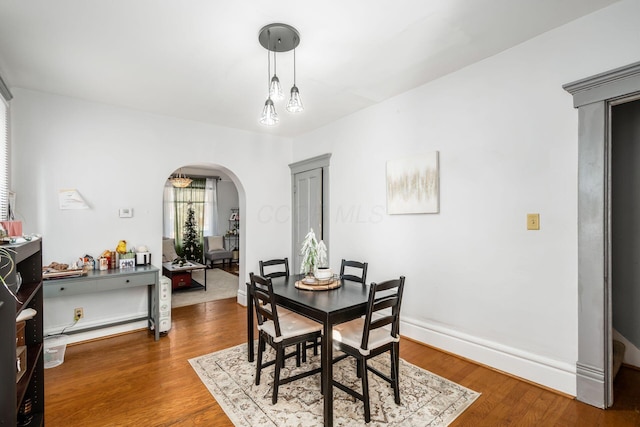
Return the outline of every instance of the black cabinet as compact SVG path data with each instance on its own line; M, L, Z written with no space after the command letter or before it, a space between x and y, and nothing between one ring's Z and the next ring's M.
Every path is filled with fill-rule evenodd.
M16 426L20 409L27 407L32 417L29 426L40 426L44 424L44 376L43 331L43 304L41 238L25 243L0 246L0 274L5 283L0 283L0 377L3 383L0 389L0 426ZM34 316L25 321L23 331L20 335L24 334L24 342L17 343L16 318L28 308L37 311ZM5 284L13 291L22 279L15 297ZM18 353L20 353L20 372L18 372Z

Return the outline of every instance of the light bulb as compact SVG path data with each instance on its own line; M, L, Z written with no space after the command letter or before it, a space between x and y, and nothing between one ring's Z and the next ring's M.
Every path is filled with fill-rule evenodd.
M291 89L291 96L288 102L286 107L287 111L291 113L295 113L302 112L304 109L300 96L298 88L294 85Z
M269 97L266 101L259 120L260 123L266 126L272 126L276 125L279 121L279 119L272 100Z
M275 73L273 77L272 77L270 86L269 95L272 100L277 101L284 99L284 97L280 83L279 79Z

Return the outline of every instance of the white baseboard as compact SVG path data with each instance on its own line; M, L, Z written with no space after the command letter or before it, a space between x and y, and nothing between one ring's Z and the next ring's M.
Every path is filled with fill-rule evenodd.
M59 334L64 332L69 338L69 344L96 339L147 328L149 324L147 320L132 321L137 318L145 317L149 314L145 311L136 315L132 315L107 319L102 319L92 322L80 320L73 328L68 325L57 325L47 327L44 331L44 336L54 335ZM119 322L130 322L111 326L107 325ZM91 329L86 331L83 332L84 329Z
M401 321L401 334L412 339L477 362L482 364L572 396L576 396L576 366L572 364L555 360L515 348L455 331L438 325L433 325L405 317Z

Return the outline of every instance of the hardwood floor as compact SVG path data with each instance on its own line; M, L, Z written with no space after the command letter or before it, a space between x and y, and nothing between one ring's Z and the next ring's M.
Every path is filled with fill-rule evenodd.
M45 371L46 426L233 426L189 365L188 359L243 343L246 338L246 310L232 298L173 309L172 330L157 343L150 332L140 331L97 341L68 346L63 365ZM479 399L454 422L452 426L640 426L640 372L623 366L616 382L617 403L611 410L601 410L429 347L404 339L401 343L401 357L434 373L482 393Z

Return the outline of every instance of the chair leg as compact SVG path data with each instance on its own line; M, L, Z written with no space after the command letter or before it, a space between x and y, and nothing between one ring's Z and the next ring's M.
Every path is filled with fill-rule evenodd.
M275 370L274 371L273 396L272 394L272 404L277 404L278 393L280 374L281 365L280 360L284 361L284 348L278 344L276 351L276 363L274 363Z
M296 367L300 367L301 365L301 351L303 350L304 346L304 344L302 344L298 343L297 345L296 343Z
M368 383L368 379L366 359L363 358L358 362L359 368L362 374L362 388L364 408L365 418L365 423L369 423L371 418L370 413L370 405Z
M394 399L396 404L400 405L399 377L399 343L394 343L391 350L391 373L392 387L394 391Z
M259 385L260 384L260 380L262 364L263 351L264 347L262 344L264 344L262 336L260 334L258 345L258 350L256 364L256 368L255 385Z

